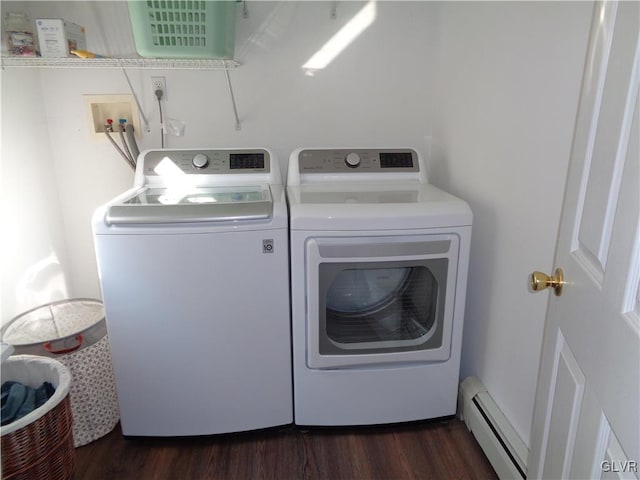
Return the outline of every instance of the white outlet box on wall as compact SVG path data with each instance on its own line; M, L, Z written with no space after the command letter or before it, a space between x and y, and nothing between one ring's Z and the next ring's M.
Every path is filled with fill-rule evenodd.
M90 134L96 139L105 139L104 131L108 118L113 120L113 129L114 133L119 132L119 119L125 119L127 123L133 125L136 138L140 138L141 129L138 109L133 95L123 94L107 94L103 95L83 95L87 108Z

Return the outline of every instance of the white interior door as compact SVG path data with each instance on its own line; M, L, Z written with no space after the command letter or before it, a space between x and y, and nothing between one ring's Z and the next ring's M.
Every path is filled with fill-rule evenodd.
M639 193L640 165L639 152L638 91L640 74L639 39L640 2L602 2L595 5L590 44L583 82L556 255L556 265L564 269L565 284L562 296L550 296L532 430L532 448L528 469L529 478L587 479L602 478L638 478L640 469L640 339L639 284L640 272Z

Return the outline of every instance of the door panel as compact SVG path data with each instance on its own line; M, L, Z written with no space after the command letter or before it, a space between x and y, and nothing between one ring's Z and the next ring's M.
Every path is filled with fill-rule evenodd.
M528 469L529 478L638 478L638 462L640 458L640 323L638 313L638 292L640 237L640 159L638 149L638 93L640 82L640 2L604 2L595 4L591 38L578 113L556 254L556 266L564 268L566 284L562 296L550 298L536 398L532 434L532 447Z
M596 279L601 282L607 259L612 232L613 222L625 163L626 149L632 131L637 134L637 130L631 129L634 107L634 101L628 97L635 94L634 89L630 87L633 82L634 57L637 43L633 38L633 32L637 27L637 18L622 6L612 33L606 73L597 89L597 99L600 108L594 112L592 119L592 128L589 140L592 144L586 161L579 196L585 200L576 214L580 222L575 249L579 250L585 261L585 267L595 274Z
M544 466L545 478L568 478L571 460L575 443L585 384L585 377L563 336L559 333L557 341L555 367L553 372L554 384L549 402L551 406L547 429L549 430L546 449L549 453L546 457Z

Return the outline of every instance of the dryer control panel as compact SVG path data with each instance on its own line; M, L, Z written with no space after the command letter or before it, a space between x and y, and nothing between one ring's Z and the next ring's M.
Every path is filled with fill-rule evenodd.
M353 172L366 173L419 172L419 164L417 153L410 149L346 149L314 150L310 149L300 151L298 158L299 173L303 174L320 173L349 173Z

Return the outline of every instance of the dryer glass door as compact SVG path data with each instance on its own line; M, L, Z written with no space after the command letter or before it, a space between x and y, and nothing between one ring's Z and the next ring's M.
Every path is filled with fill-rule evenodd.
M436 317L442 317L443 309L438 310L439 283L435 276L446 278L446 259L436 259L430 265L400 264L396 267L384 266L377 269L375 264L367 265L323 264L320 268L323 286L329 284L325 294L324 328L326 335L321 338L320 353L334 353L339 350L378 350L409 348L429 348L442 343L441 328L436 342L426 343L434 335L437 325Z
M442 361L449 358L459 240L456 235L421 235L402 237L346 238L323 238L310 240L307 245L308 271L308 297L307 326L308 338L307 359L311 368L329 368L362 364L421 361Z

